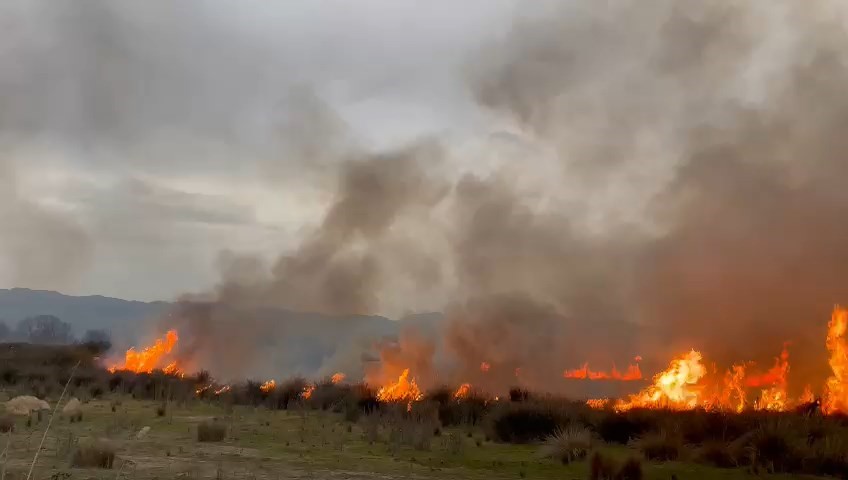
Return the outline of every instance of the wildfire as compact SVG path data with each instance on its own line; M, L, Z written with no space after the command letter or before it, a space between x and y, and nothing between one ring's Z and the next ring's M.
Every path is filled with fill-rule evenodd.
M848 412L848 342L845 337L848 330L848 310L837 306L835 308L828 326L828 331L826 341L826 347L830 354L829 364L833 374L826 381L822 410L826 413Z
M331 382L334 384L338 384L344 381L346 377L347 376L343 373L338 372L338 373L333 374L331 378Z
M454 394L454 399L458 400L468 398L471 392L471 386L469 383L465 383L460 386Z
M408 401L411 409L412 402L420 400L423 396L414 378L409 379L409 368L403 370L397 381L381 388L377 393L377 400L385 402L397 402Z
M590 399L585 402L591 408L601 410L611 403L611 400L608 398L603 398L599 399Z
M163 338L156 339L154 344L139 351L131 348L126 351L123 364L116 364L109 367L108 370L113 373L119 370L125 370L137 373L149 373L158 368L162 368L165 373L174 375L182 373L175 361L162 366L166 357L174 348L178 340L178 336L176 330L169 330Z
M491 367L490 364L484 361L485 362L481 362L480 367L480 371L485 373L489 371Z
M563 373L563 377L569 379L611 380L628 381L633 381L642 379L642 374L639 365L629 365L626 371L622 373L613 365L611 372L597 371L589 370L588 363L584 363L580 369L568 370Z
M635 395L631 395L629 399L620 401L615 405L616 410L625 411L635 407L653 408L688 409L694 408L699 404L700 390L698 383L707 372L702 362L702 356L700 352L692 350L686 354L672 361L669 367L655 376L653 384Z
M301 394L301 399L302 397L305 401L306 400L310 399L315 389L315 385L308 385L306 386L305 386Z
M267 393L268 393L276 389L276 384L275 380L271 379L266 381L259 387L262 392Z

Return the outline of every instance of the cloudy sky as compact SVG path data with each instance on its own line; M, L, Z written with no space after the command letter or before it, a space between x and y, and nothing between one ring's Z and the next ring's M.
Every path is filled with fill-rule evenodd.
M498 121L473 103L463 80L465 66L480 47L509 31L519 1L420 2L404 0L270 2L164 1L145 2L7 0L0 5L5 40L0 50L0 155L1 217L0 287L56 288L74 294L100 294L137 299L170 299L183 292L204 290L217 282L217 259L225 249L271 256L291 247L305 230L319 221L330 191L322 171L333 158L315 152L327 147L306 139L303 129L324 128L345 132L342 141L368 149L384 148L432 134L460 147L489 132Z

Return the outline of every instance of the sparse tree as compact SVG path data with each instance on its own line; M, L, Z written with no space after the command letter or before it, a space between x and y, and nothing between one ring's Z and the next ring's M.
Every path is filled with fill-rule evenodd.
M55 344L72 343L73 339L71 325L52 315L37 315L39 316L27 317L19 322L16 329L19 337L32 343L45 344Z

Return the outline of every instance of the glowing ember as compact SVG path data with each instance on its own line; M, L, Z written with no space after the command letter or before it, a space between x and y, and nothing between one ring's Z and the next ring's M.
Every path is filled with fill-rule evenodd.
M627 370L623 373L617 370L614 365L610 372L598 371L589 370L588 363L584 363L580 369L568 370L563 373L563 377L569 379L611 380L628 381L633 381L642 379L642 374L638 365L629 365Z
M262 392L267 393L271 392L271 391L275 390L276 386L276 384L275 380L271 379L266 381L259 387Z
M332 374L331 381L334 384L338 384L344 381L346 377L347 376L343 373L338 373Z
M468 398L471 392L471 386L469 383L465 383L460 386L454 394L454 398L458 400L460 399L464 399Z
M176 362L170 363L162 367L165 358L174 348L178 340L178 336L176 330L169 330L163 338L157 339L153 345L138 351L133 348L128 349L125 354L125 358L123 364L116 364L109 367L108 370L113 373L119 370L125 370L137 373L149 373L158 368L163 368L167 374L179 374L181 372L177 366Z
M480 371L485 373L489 371L491 366L490 365L489 363L485 362L481 362L480 367Z
M848 412L848 342L845 337L848 330L848 310L837 306L835 308L828 326L828 331L826 341L826 347L830 354L829 364L833 374L826 380L825 391L822 406L822 411L829 414L840 412L844 413Z
M700 352L693 350L688 353L672 361L669 368L655 376L653 384L637 394L633 395L627 400L621 400L615 406L616 410L623 411L636 407L682 409L691 409L699 404L700 389L697 385L707 372L705 366L701 363L702 357Z
M216 396L230 391L231 389L232 388L228 385L226 385L214 391L214 393Z
M305 401L311 398L312 394L316 388L315 385L307 385L303 390L301 394L301 399L302 397Z
M385 402L397 402L408 401L411 408L411 403L421 399L423 395L414 378L409 379L409 369L405 369L396 382L390 384L380 388L377 394L377 400Z

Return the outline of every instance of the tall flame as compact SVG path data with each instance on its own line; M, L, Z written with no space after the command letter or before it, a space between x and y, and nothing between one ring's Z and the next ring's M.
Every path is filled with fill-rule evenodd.
M271 379L266 381L259 387L262 392L267 393L268 393L276 389L276 384L275 380Z
M826 347L830 354L829 364L833 374L826 381L822 410L826 413L848 412L848 344L845 337L848 330L848 309L836 306L829 323L826 341Z
M702 362L702 356L700 352L692 350L686 354L672 361L667 369L654 377L654 383L650 386L626 400L619 401L615 406L616 410L623 411L638 407L656 408L663 407L674 409L691 409L698 405L701 391L697 385L707 372Z
M338 373L333 374L331 378L331 383L335 384L339 384L345 380L346 376L344 373L336 372Z
M107 369L111 372L121 370L126 370L138 373L149 373L156 369L162 368L166 373L173 374L182 373L175 362L163 365L165 359L178 342L178 336L176 330L169 330L164 337L157 339L154 344L138 351L133 348L128 349L125 354L125 358L123 364L114 364Z
M463 383L457 390L454 394L454 398L458 400L464 399L468 398L471 392L471 385L468 383Z
M410 379L409 376L410 372L408 368L403 370L397 381L381 388L377 393L377 399L384 402L391 402L408 401L410 405L414 401L420 400L423 396L414 378Z

